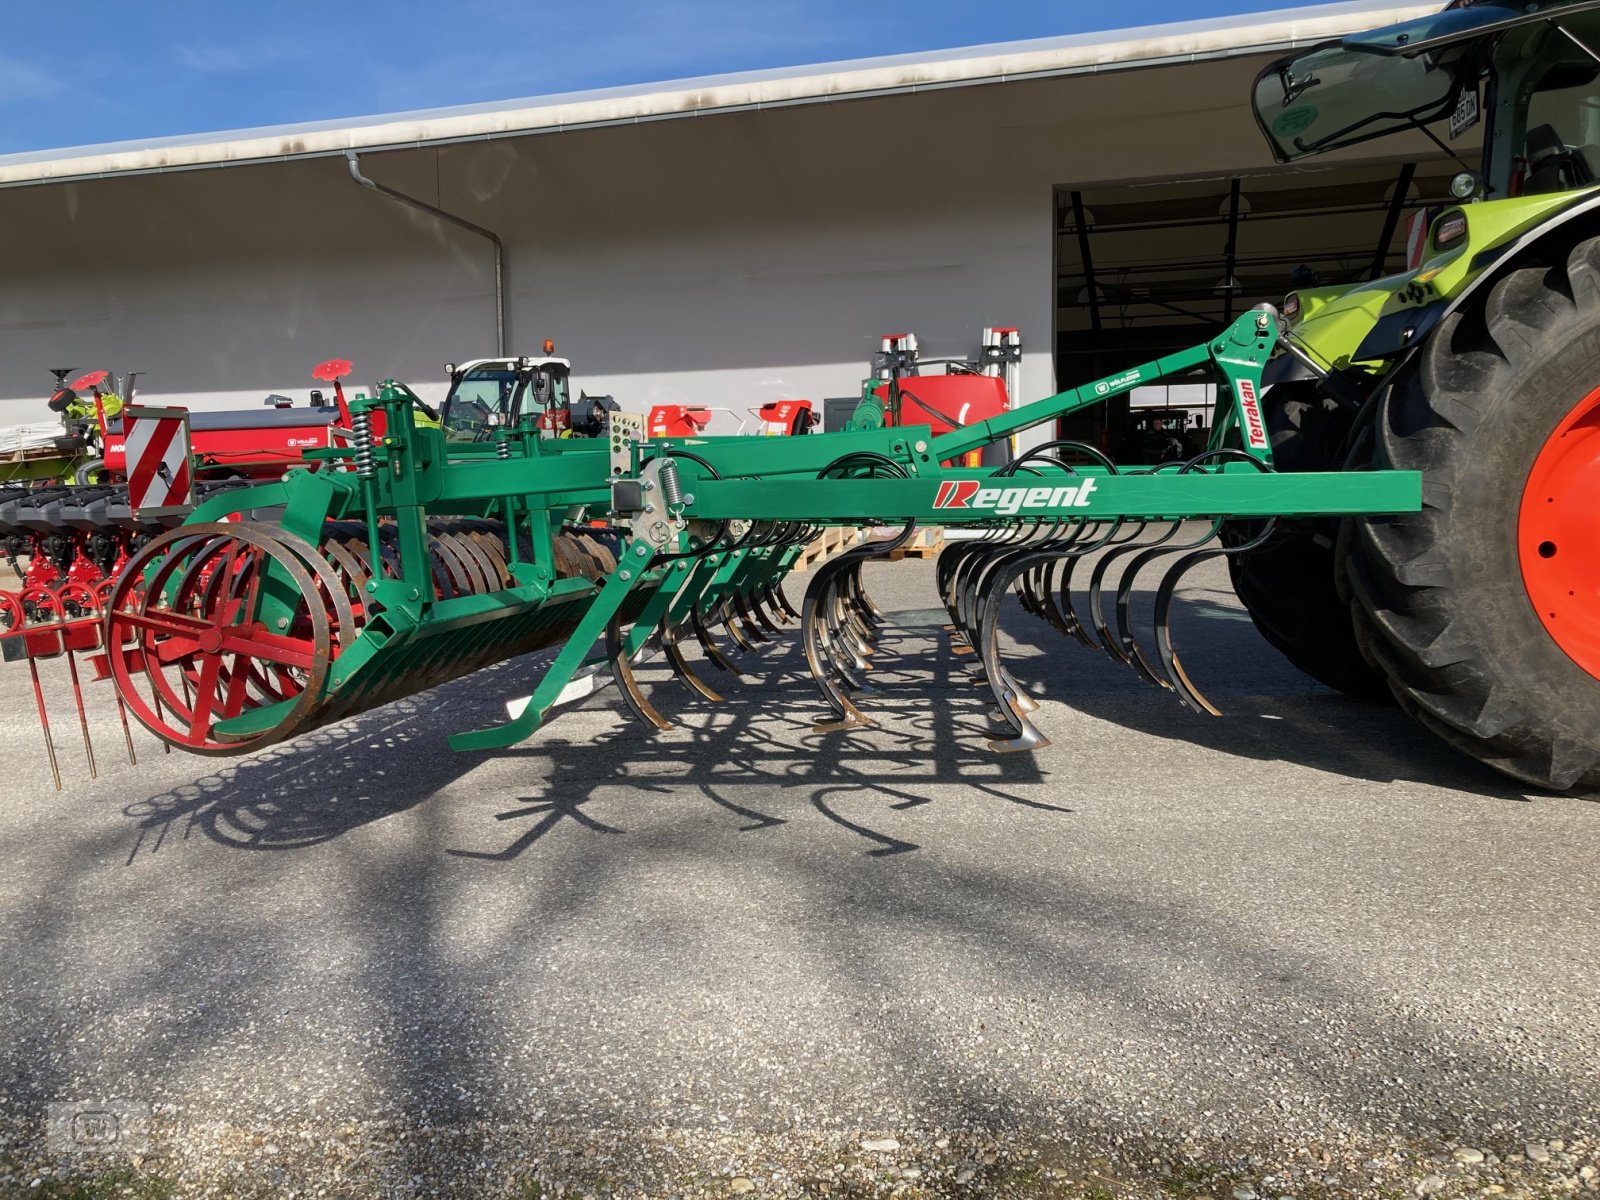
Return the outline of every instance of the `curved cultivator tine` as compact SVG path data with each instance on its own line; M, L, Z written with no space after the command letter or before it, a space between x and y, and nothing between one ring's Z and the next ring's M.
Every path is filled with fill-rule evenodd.
M1179 559L1167 572L1158 588L1154 615L1157 650L1166 681L1184 704L1195 712L1215 716L1223 715L1197 688L1184 669L1173 642L1171 627L1171 611L1177 588L1184 575L1202 562L1219 557L1247 554L1260 548L1270 540L1275 530L1276 520L1268 520L1257 535L1233 546L1222 545L1195 550ZM1223 522L1219 522L1213 527L1212 537L1221 532Z
M1155 673L1131 630L1132 593L1139 574L1153 563L1166 556L1194 549L1207 543L1217 536L1221 524L1213 523L1208 530L1194 540L1177 545L1167 545L1165 537L1134 555L1118 583L1115 601L1117 632L1115 641L1111 640L1108 630L1102 630L1102 639L1109 653L1134 669L1148 682L1164 688L1168 686L1165 679ZM1174 523L1174 528L1168 531L1168 536L1175 534L1182 523Z
M874 626L884 617L867 595L859 575L865 561L892 553L914 535L916 522L909 522L898 536L880 543L855 548L819 568L808 587L802 605L802 638L809 671L830 711L826 717L812 726L815 732L829 732L873 723L852 701L846 690L859 694L872 694L865 677L876 638Z
M707 659L717 668L731 674L749 676L753 674L738 665L717 645L703 619L698 607L691 611L690 618L691 628L706 655Z
M672 729L672 723L660 714L644 695L632 670L630 656L627 652L619 619L614 615L606 627L605 639L607 656L624 705L632 715L660 730Z
M716 703L724 702L724 698L707 684L704 679L695 672L685 656L679 643L680 629L663 622L658 633L664 654L675 675L685 686L709 701Z

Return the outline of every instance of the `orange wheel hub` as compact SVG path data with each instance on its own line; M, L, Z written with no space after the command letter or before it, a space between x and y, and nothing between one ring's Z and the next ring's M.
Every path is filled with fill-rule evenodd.
M1534 460L1523 493L1518 526L1518 549L1522 575L1529 599L1549 635L1571 659L1591 675L1600 680L1600 391L1599 387L1582 400L1553 431Z

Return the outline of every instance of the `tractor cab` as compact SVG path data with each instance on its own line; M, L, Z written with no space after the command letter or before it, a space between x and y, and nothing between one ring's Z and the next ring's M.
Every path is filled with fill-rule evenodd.
M1600 0L1547 0L1523 4L1459 0L1433 15L1324 43L1270 63L1256 78L1251 98L1258 123L1277 160L1288 163L1408 130L1423 135L1461 165L1443 202L1419 212L1407 237L1408 261L1403 273L1376 278L1366 273L1342 280L1313 280L1286 295L1281 312L1290 327L1286 346L1306 368L1325 375L1325 383L1349 407L1371 393L1393 363L1422 343L1454 303L1513 245L1582 214L1600 187Z
M562 357L526 357L481 359L445 366L451 383L441 411L441 424L449 443L489 443L499 429L535 428L550 436L559 436L573 427L569 386L571 363Z
M1600 0L1554 0L1516 5L1457 0L1439 13L1322 44L1271 63L1255 80L1252 99L1256 119L1276 159L1287 163L1407 130L1420 132L1467 168L1452 188L1458 200L1501 199L1570 190L1600 183ZM1467 157L1479 138L1467 135L1483 118L1481 159L1475 167Z

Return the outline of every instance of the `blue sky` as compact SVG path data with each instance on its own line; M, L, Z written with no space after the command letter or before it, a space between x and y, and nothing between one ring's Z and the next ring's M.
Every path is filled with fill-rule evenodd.
M0 153L428 108L701 75L933 49L1292 7L1292 0L1129 0L1092 4L1076 0L568 0L49 0L0 0Z

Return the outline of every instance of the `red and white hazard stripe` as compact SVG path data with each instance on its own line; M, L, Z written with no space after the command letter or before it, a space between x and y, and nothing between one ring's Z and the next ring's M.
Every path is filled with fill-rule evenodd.
M129 407L123 411L130 504L135 513L191 507L194 502L191 471L187 413L182 409L156 409Z

